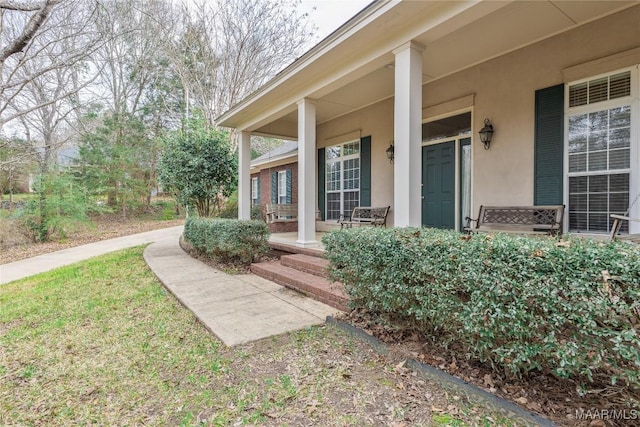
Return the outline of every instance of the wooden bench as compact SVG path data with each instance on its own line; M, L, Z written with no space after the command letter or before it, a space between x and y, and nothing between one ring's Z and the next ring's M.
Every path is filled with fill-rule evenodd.
M354 207L350 215L346 217L341 217L339 221L341 228L350 228L354 225L363 226L382 226L386 227L386 221L390 206L385 207Z
M546 206L512 206L508 207L498 206L481 206L479 212L477 219L466 217L467 225L463 230L473 233L481 232L488 233L499 232L523 234L537 234L558 235L562 233L562 226L564 211L564 205L548 205ZM473 221L477 226L471 227Z
M298 204L270 204L266 204L265 215L266 221L269 225L269 223L287 222L292 222L297 221L298 211Z

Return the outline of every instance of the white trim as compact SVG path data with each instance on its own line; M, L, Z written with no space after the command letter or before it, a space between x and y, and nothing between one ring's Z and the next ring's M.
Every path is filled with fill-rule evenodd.
M339 217L345 212L344 199L344 192L358 192L358 200L359 206L361 199L361 186L362 174L361 176L362 166L361 158L362 148L361 139L359 138L325 147L325 170L321 172L325 174L325 209L324 216L325 220L332 221L337 219L328 219L328 194L340 194L340 212ZM351 189L345 190L344 185L345 180L344 171L344 162L353 159L359 159L359 165L358 169L359 173L359 184L357 189ZM327 166L331 163L340 163L340 190L329 190L328 185ZM344 145L358 143L358 153L344 156ZM327 158L327 150L335 147L340 147L340 156L330 159Z
M258 177L252 177L251 180L251 198L252 206L259 204L257 203L259 191L258 184Z
M239 153L238 168L238 219L250 219L251 213L251 200L250 177L251 138L251 134L248 132L240 132L240 138L238 148Z
M287 184L286 180L287 170L281 170L277 172L277 204L285 204L287 196ZM284 190L284 194L280 193ZM284 198L284 201L281 199Z

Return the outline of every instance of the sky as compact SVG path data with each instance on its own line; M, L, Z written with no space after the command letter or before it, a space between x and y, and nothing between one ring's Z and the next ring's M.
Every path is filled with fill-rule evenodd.
M300 11L310 14L311 20L315 23L318 28L317 35L317 41L319 42L369 4L373 0L302 0L301 3Z

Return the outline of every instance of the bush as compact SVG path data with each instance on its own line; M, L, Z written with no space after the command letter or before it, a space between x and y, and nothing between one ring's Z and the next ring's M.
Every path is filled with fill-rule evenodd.
M263 255L267 253L269 232L265 223L260 221L248 220L216 219L189 217L186 221L184 229L184 238L197 250L205 253L223 262L248 265Z
M636 327L640 322L640 248L625 243L596 241L578 238L560 242L549 238L530 238L507 235L485 235L463 236L456 232L424 229L383 229L361 228L330 233L323 239L333 278L343 282L354 307L363 308L388 320L399 322L405 327L436 337L445 345L455 341L474 357L490 363L495 368L517 375L533 370L553 373L559 376L592 380L595 375L605 375L614 385L618 380L639 387L640 341Z

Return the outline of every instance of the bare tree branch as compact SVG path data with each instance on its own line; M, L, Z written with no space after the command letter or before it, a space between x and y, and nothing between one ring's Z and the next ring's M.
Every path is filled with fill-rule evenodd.
M0 63L3 63L10 56L22 51L45 21L55 6L63 0L47 0L43 2L38 2L42 7L30 10L37 11L29 20L23 29L21 34L8 45L0 50ZM20 5L27 6L28 2L3 1L0 5L0 9L4 9L20 11L28 11L30 9L11 8L11 5L20 6Z
M0 9L19 11L24 12L35 11L43 8L47 1L10 0L0 0Z

